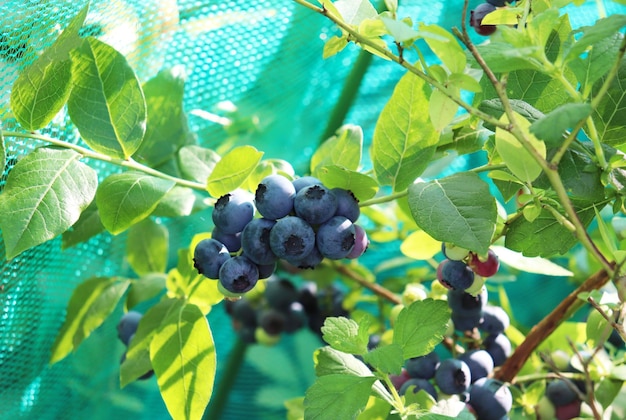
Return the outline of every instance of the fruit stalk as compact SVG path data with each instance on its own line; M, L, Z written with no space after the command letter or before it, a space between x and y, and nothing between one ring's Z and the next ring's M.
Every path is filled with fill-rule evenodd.
M516 349L503 365L495 372L495 378L505 382L514 382L515 377L534 350L565 320L578 309L585 302L578 298L579 293L588 292L599 289L608 282L611 278L607 271L603 269L594 274L583 282L578 288L573 291L548 315L531 329L526 338Z

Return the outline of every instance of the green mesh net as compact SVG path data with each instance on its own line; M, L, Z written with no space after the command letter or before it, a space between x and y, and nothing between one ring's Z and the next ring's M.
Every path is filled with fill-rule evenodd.
M329 22L288 0L93 0L83 33L99 37L126 55L143 83L162 69L175 67L187 75L184 104L192 131L201 145L215 149L249 143L272 157L288 160L300 174L306 172L308 160L325 131L329 116L358 57L358 48L351 46L332 59L322 60L323 42L337 31ZM100 234L87 242L61 252L60 239L52 240L0 265L0 419L142 419L169 418L154 378L119 389L119 362L124 346L116 338L115 324L122 312L122 307L72 355L49 367L50 349L64 319L67 301L76 286L93 275L109 276L129 273L124 263L124 235ZM283 400L303 395L313 378L311 352L320 345L318 338L305 331L285 338L278 346L270 348L255 346L249 348L221 418L284 419ZM22 68L29 65L54 39L86 2L53 0L6 0L0 2L0 116L5 130L19 129L9 112L10 87ZM350 109L346 109L346 121L363 127L366 141L371 137L376 118L403 71L400 67L374 58ZM448 28L459 25L461 1L401 0L401 15ZM236 341L228 318L220 305L208 315L217 347L218 365L217 382L223 379L224 367ZM194 233L207 230L211 215L202 212L182 220L169 221L171 249L186 247ZM73 127L61 114L42 133L70 141L78 141ZM9 137L6 144L9 163L0 181L0 189L12 162L35 146ZM572 22L576 27L596 19L595 1L575 11ZM100 162L89 162L98 171L101 179L118 169ZM398 251L392 247L369 255L372 264ZM236 136L224 129L215 116L235 121ZM605 4L608 14L624 10L613 3Z

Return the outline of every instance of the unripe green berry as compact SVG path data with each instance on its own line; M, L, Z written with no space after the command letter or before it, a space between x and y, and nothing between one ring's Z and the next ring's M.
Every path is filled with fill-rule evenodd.
M428 293L426 289L422 284L416 283L411 283L406 286L403 292L402 297L402 302L405 306L409 306L412 302L419 301L426 299L428 297Z

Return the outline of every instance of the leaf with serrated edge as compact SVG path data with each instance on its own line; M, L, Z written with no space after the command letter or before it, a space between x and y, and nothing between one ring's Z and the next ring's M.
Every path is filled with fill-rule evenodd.
M82 341L88 337L96 328L100 326L113 311L130 284L130 280L117 277L93 277L76 287L68 303L66 318L56 338L51 351L50 364L54 363L66 357L72 350L76 350Z
M263 153L251 146L241 146L232 150L224 156L216 165L206 181L207 183L207 190L211 196L216 198L228 193L238 188L254 170L261 160Z
M73 19L50 48L44 51L33 63L20 73L11 90L11 110L20 124L26 129L32 131L45 127L61 109L67 100L70 93L71 67L69 52L83 41L79 36L79 30L83 24L88 12L89 4L87 4Z
M170 414L174 420L185 419L197 419L202 417L212 393L216 368L216 353L210 328L206 318L197 306L185 303L179 310L173 311L164 319L155 334L150 345L150 356L161 394L167 408Z
M96 201L102 222L106 229L113 234L119 234L146 217L155 209L159 202L171 188L175 185L173 181L166 180L137 172L127 172L111 175L102 181L96 193Z
M372 385L377 380L373 376L369 377L359 377L343 375L329 375L327 376L319 377L305 393L304 408L305 406L305 418L311 420L325 420L350 419L355 418L358 413L364 409L368 401Z
M353 320L343 317L329 317L325 319L324 324L321 328L324 340L335 349L348 353L361 355L367 352L367 346L369 338L368 327L370 326L363 322L358 324Z
M380 346L363 355L364 359L369 365L373 366L381 371L386 373L400 375L404 360L402 348L398 345L393 343L392 344Z
M431 89L426 83L411 73L407 73L401 79L396 86L390 99L383 109L375 126L371 149L371 156L376 176L380 185L392 185L394 191L401 191L409 185L424 171L434 153L439 136L429 119L429 100Z
M148 218L134 225L129 229L126 246L127 258L128 262L133 270L140 276L154 272L164 272L166 267L168 248L168 240L169 236L167 227L161 224L156 223L153 219Z
M623 146L626 142L626 93L624 89L626 82L626 60L622 60L616 76L610 84L606 93L601 99L594 111L592 116L598 131L599 139L604 143L614 147ZM599 79L594 85L592 91L592 97L596 95L603 87L606 76Z
M146 105L142 89L137 77L123 55L105 43L91 37L85 39L80 47L71 52L73 85L68 101L68 111L82 138L92 149L112 157L124 159L130 157L139 147L146 131Z
M429 353L442 341L450 320L450 310L446 302L441 300L434 300L429 298L421 301L417 301L406 307L399 314L394 328L393 343L397 345L402 349L404 360L425 355Z
M3 192L0 196L0 224L5 244L7 258L11 259L20 253L53 238L63 233L79 219L80 214L93 199L97 186L97 175L93 169L79 161L82 156L73 151L48 148L40 148L32 152L19 161L10 172Z
M458 246L483 254L487 253L495 228L497 216L495 199L490 195L489 186L475 174L470 172L456 174L437 180L417 183L409 186L408 200L412 215L418 226L433 238L442 242L451 242Z

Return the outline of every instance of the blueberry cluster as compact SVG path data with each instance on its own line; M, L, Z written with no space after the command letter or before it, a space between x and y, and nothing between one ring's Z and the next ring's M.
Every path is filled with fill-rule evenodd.
M131 310L124 314L120 319L117 325L118 338L127 348L137 330L139 322L143 315L139 312ZM154 376L154 371L152 369L137 379L144 380ZM126 350L122 355L120 362L120 364L123 363L126 358Z
M282 333L290 334L308 326L316 334L321 335L321 328L327 316L345 316L349 315L341 306L344 295L339 289L333 286L319 290L314 282L305 283L299 289L288 279L271 276L267 281L262 295L247 295L235 301L225 300L226 310L232 320L233 328L244 342L271 345L279 341Z
M401 374L391 377L392 382L402 396L411 389L414 393L423 390L437 400L441 394L450 395L459 395L466 403L469 409L480 419L502 419L512 408L512 394L505 384L490 377L495 367L502 365L511 352L511 344L504 332L510 321L505 311L498 307L488 304L487 289L482 285L479 293L473 295L461 289L450 289L447 293L448 304L452 312L452 319L455 330L469 334L472 340L466 340L468 345L463 352L451 358L440 360L439 354L434 351L427 355L406 360ZM459 249L449 250L447 256L458 257L462 254ZM463 272L473 272L468 265L462 264L466 267ZM451 259L445 264L454 264L460 260Z
M210 279L219 279L220 289L227 295L240 295L252 289L259 279L269 278L274 272L278 261L282 260L299 268L314 268L325 258L332 259L357 258L364 253L368 245L368 238L363 228L355 223L360 214L358 200L350 191L338 188L328 189L318 179L309 176L291 180L275 173L264 178L258 186L254 195L241 190L237 190L220 197L215 204L212 216L214 227L211 238L199 242L194 251L194 265L198 272Z

